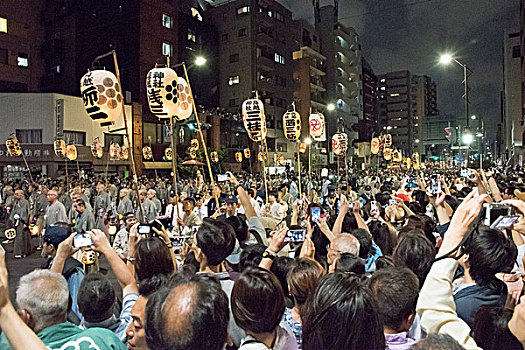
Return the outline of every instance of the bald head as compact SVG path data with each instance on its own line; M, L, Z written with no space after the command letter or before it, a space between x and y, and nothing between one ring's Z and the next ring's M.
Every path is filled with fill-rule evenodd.
M360 248L360 244L357 238L350 234L344 233L337 236L333 239L331 243L328 251L327 260L328 264L332 265L342 253L349 253L358 256Z

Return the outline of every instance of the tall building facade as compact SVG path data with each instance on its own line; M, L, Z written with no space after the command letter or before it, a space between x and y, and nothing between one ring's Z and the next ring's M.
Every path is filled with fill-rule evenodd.
M516 156L519 161L520 154L523 158L523 143L524 123L522 101L523 78L521 69L522 65L522 51L520 43L520 32L516 30L512 31L508 30L504 32L504 66L503 111L503 124L506 154L505 158L508 159Z
M334 5L319 7L319 1L314 1L315 25L320 35L322 53L327 57L326 81L327 91L327 102L334 104L336 108L334 112L329 114L327 119L328 135L332 135L336 130L344 128L349 138L349 149L353 152L352 143L359 138L354 127L363 117L362 59L358 33L352 28L342 25L338 20L338 11L337 0Z
M368 61L363 56L362 63L362 74L363 96L363 119L358 121L354 128L358 131L358 138L360 142L370 142L371 138L380 131L378 122L379 114L379 98L378 93L379 85L379 81Z

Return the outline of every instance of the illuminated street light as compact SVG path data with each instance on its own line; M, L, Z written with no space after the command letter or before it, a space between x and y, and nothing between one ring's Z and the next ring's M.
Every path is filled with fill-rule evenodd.
M452 57L450 54L442 54L440 58L440 63L445 65L451 63L453 58Z
M463 68L463 81L464 89L463 98L465 102L465 116L466 126L469 126L469 103L468 94L469 90L468 83L468 77L473 73L467 66L467 65L461 62L455 58L450 54L442 54L439 60L441 64L446 65L450 64L452 61L454 62Z
M415 142L416 144L420 142L420 140L419 139L415 139Z
M469 145L473 142L473 135L470 133L466 133L462 135L462 140L464 144Z
M471 118L472 120L476 120L477 116L476 118L476 115L472 115Z
M205 57L201 56L197 56L195 60L195 65L200 66L202 66L206 64L207 63L207 59Z
M312 141L311 138L306 138L305 141L306 144L309 145L313 142Z
M483 133L479 132L476 134L476 137L480 138L484 136Z
M386 128L387 130L391 130L392 128L392 126L387 126Z
M335 104L331 103L327 105L327 107L328 111L332 111L335 110Z

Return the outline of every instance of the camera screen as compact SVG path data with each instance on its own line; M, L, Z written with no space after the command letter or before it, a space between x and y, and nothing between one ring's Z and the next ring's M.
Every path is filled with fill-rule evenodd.
M138 233L141 234L149 234L151 231L151 227L148 225L142 225L138 226Z
M303 229L299 229L301 230L291 230L287 231L286 236L284 240L284 242L300 242L304 241L305 235L305 230Z
M312 207L311 210L311 216L312 222L318 222L320 218L321 210L319 207Z
M500 216L505 216L509 215L509 208L505 206L494 206L496 207L491 207L490 209L489 226L493 224Z
M79 234L75 235L73 244L75 248L90 246L92 245L92 241L90 235L86 233L82 234Z

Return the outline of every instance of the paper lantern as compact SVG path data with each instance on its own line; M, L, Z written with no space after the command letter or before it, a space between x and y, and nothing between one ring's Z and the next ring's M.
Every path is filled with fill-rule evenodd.
M142 150L144 160L151 160L153 157L152 150L150 146L144 146Z
M32 224L30 224L29 227L30 235L33 236L38 236L39 232L39 228L38 225Z
M120 159L123 160L128 160L129 158L129 151L128 147L124 146L121 146L120 149Z
M384 147L390 148L392 145L392 135L390 134L386 134L384 140Z
M380 146L380 150L383 150L385 146L385 143L386 139L385 135L381 135L377 138L379 138Z
M191 158L192 159L196 159L197 155L197 149L194 147L190 147L189 150L189 154Z
M396 149L396 150L393 151L392 157L394 162L401 162L403 159L402 155L400 151Z
M310 134L312 138L316 141L326 141L326 139L325 118L323 114L319 113L314 113L309 116L309 122Z
M105 70L94 70L87 73L81 78L80 87L81 94L84 105L88 114L92 120L104 126L110 126L121 114L123 100L120 87L117 79L113 73Z
M167 160L171 161L173 158L173 154L172 149L171 147L167 147L164 151L164 153L166 160Z
M120 145L116 143L111 143L109 150L109 155L111 160L119 160L120 158L120 154L121 150L120 149Z
M108 225L108 234L111 236L115 236L118 230L117 226L115 225Z
M283 116L283 122L284 134L286 138L290 141L296 141L300 138L301 130L301 121L299 113L295 111L287 111Z
M217 163L219 161L218 154L216 151L214 151L210 153L210 157L212 162Z
M77 149L75 145L68 145L66 148L66 157L69 159L67 160L73 161L77 159Z
M197 139L192 139L190 142L190 147L196 148L194 149L197 150L199 149L199 143Z
M340 132L336 132L338 133L335 133L332 139L332 144L333 152L337 155L344 155L346 152L348 145L348 137L346 133Z
M392 159L392 149L388 148L385 148L383 152L384 159L388 161Z
M22 155L22 151L18 141L16 137L11 137L6 140L6 146L9 156L14 157L18 157Z
M56 156L62 158L64 158L66 153L66 144L64 140L58 139L54 141L54 151Z
M83 251L82 255L81 262L86 265L91 265L95 263L96 258L96 254L91 248L87 248Z
M259 152L258 155L258 160L262 162L265 161L266 161L267 157L265 153L263 152Z
M178 95L177 91L178 83L178 77L176 73L173 69L166 67L161 68L153 68L147 73L146 82L146 88L147 98L150 110L154 114L159 118L170 118L178 112Z
M238 163L241 163L243 158L242 152L236 152L235 154L235 158Z
M409 170L411 166L411 159L409 157L405 157L403 161L403 167L405 170Z
M419 154L418 152L414 152L412 156L412 167L417 170L419 170L420 165Z
M371 153L374 154L378 154L380 150L380 142L379 138L375 137L377 138L372 138L371 143Z
M247 160L248 159L251 157L251 152L249 148L245 148L244 151L244 156Z
M278 154L274 154L273 157L273 159L274 163L278 163L279 162L279 158Z
M103 155L103 148L101 144L99 142L95 140L91 146L91 151L94 158L101 159Z
M186 80L181 77L178 77L177 92L177 97L178 101L177 106L175 113L175 118L180 121L180 120L184 120L191 116L193 109L193 100L190 94L190 90Z
M284 165L285 164L285 160L284 156L281 156L279 159L279 163L280 165Z
M244 126L248 133L248 135L252 141L256 142L260 142L266 138L267 130L263 104L261 100L257 99L248 99L243 102L242 107L242 114Z
M307 148L307 147L306 143L300 143L299 150L300 153L305 153Z
M6 229L4 232L5 237L9 240L12 240L16 238L16 229L14 228L8 228L10 229Z

